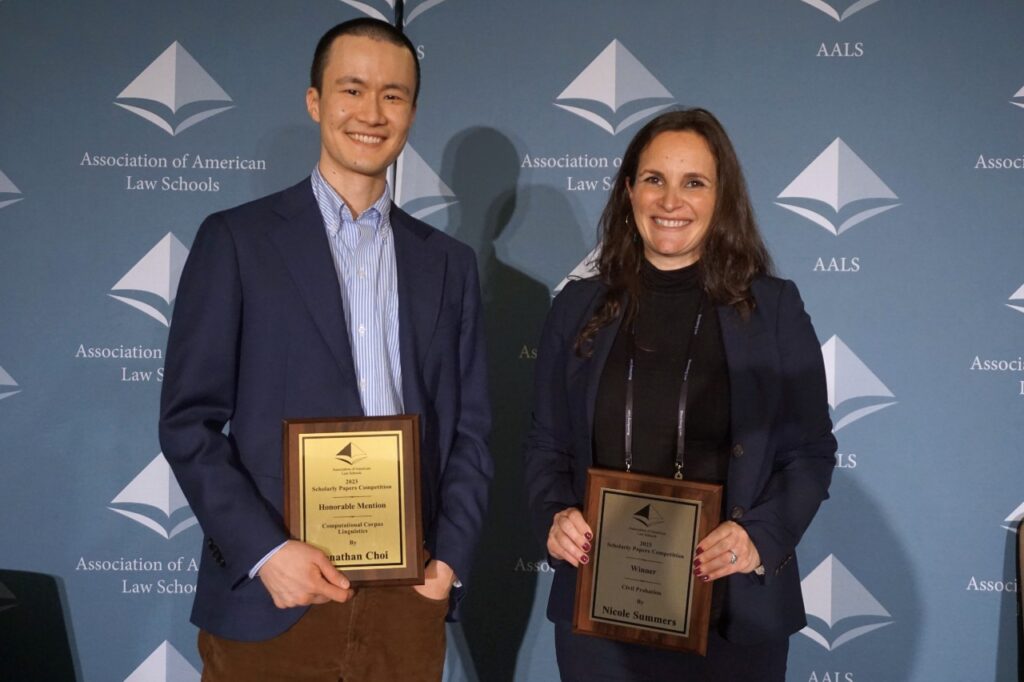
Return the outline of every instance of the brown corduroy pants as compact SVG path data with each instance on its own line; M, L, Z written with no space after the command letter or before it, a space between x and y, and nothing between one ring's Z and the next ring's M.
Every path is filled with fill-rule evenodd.
M270 640L251 642L228 640L201 630L198 643L204 666L202 682L237 682L244 681L277 682L438 682L442 677L445 654L445 619L449 600L433 600L423 597L410 587L368 587L358 589L354 597L346 603L333 602L312 606L292 628Z

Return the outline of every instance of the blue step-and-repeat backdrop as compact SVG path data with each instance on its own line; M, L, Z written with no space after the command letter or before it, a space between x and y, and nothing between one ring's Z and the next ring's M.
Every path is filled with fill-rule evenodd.
M644 0L409 0L404 24L422 59L423 91L415 128L393 179L398 203L475 248L481 265L496 421L492 441L497 471L489 520L463 622L450 627L447 680L555 680L553 630L543 615L551 576L541 545L528 534L520 465L538 334L553 291L595 246L595 225L625 144L642 123L669 106L703 105L721 117L739 150L761 226L782 274L799 284L821 341L839 450L831 495L798 549L809 625L791 639L790 682L977 681L1017 679L1015 529L1024 513L1024 190L1024 4L992 1L930 2L923 0ZM303 106L315 40L333 23L364 14L393 18L394 0L221 0L45 2L1 0L0 22L0 624L38 611L39 591L17 578L24 571L48 576L79 680L183 682L199 678L194 628L187 623L202 535L159 449L156 424L165 342L181 268L199 223L209 213L288 186L309 173L318 155L318 135ZM25 652L0 640L0 667Z

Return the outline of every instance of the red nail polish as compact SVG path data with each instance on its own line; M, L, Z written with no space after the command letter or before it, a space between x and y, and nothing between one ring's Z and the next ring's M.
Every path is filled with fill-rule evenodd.
M584 543L583 546L582 545L584 551L589 552L591 548L591 545L588 543Z
M586 535L585 536L588 541L593 539L592 533L588 532L584 534Z
M582 555L580 559L581 563L585 563L584 564L588 563L589 559L590 558L586 555Z
M694 571L694 575L699 576L703 575L702 574L702 572L700 568L695 568Z
M694 560L693 564L695 567L699 567L701 565L701 561L699 559L695 559L697 560Z
M703 549L702 547L698 547L695 553L695 557L696 555L700 555L703 551Z
M706 576L702 576L701 579L704 582L708 582L710 578L708 577L710 576L704 575Z

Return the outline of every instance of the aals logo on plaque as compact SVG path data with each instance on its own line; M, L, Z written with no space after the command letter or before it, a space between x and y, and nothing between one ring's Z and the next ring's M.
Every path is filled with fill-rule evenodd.
M799 632L830 652L863 635L893 623L890 613L834 555L830 555L800 582L809 624Z
M167 641L163 641L123 682L200 682L200 674L178 650Z
M856 155L842 139L838 137L811 162L778 196L776 204L808 220L837 236L866 220L900 205L892 202L898 198L879 176Z
M3 583L0 583L0 613L18 605L17 598Z
M340 0L345 4L350 6L374 18L391 23L394 19L395 0L377 0L371 4L371 0ZM421 0L405 2L405 14L403 23L406 27L417 17L428 10L441 4L446 0ZM386 6L387 12L383 11Z
M1003 520L1002 528L1015 533L1018 532L1021 522L1024 518L1024 502L1023 502Z
M24 199L21 192L3 171L0 171L0 209Z
M840 11L835 5L842 7L843 3L834 1L830 3L823 0L801 0L806 4L816 9L833 18L835 21L840 22L844 20L879 1L880 0L857 0Z
M160 453L112 499L109 509L142 525L166 539L170 539L198 523L197 519L193 516L184 495L163 454Z
M7 371L0 367L0 400L10 397L20 392L22 390L14 379Z
M369 455L363 450L353 443L349 443L340 451L335 456L335 458L347 465L352 466L366 459Z
M826 373L828 402L833 412L834 426L833 431L837 432L845 426L873 413L895 404L894 395L874 373L853 352L836 334L821 346Z
M1009 297L1009 301L1006 306L1024 314L1024 283Z
M558 95L555 105L590 122L611 134L615 135L646 117L667 107L674 102L673 96L637 58L615 39Z
M457 202L457 197L447 184L434 172L412 146L407 144L396 163L394 182L395 193L394 200L397 205L414 217L422 219Z
M647 504L632 514L632 518L646 529L664 523L664 517L653 504Z
M170 308L175 298L178 285L189 251L172 233L168 233L112 287L111 292L131 292L130 296L126 293L122 295L110 293L109 296L142 312L166 326L170 325Z
M117 97L115 104L141 117L173 136L213 116L233 108L232 99L210 75L176 40L133 80Z

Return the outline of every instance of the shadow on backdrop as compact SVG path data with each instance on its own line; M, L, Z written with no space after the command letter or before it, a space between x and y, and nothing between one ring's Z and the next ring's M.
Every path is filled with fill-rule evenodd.
M550 303L549 285L498 259L494 242L521 235L566 234L579 241L576 217L562 194L546 188L519 187L519 156L514 142L499 130L474 126L455 135L444 150L441 176L449 179L458 202L450 208L449 232L478 252L488 352L490 389L494 415L490 446L496 464L489 511L462 620L467 651L460 652L464 663L476 666L479 679L498 682L513 679L518 651L527 628L538 575L519 572L527 561L535 564L545 552L531 534L526 512L521 463L522 447L530 412L534 350ZM552 272L559 271L558 280L586 253L582 246L572 249L558 248L565 262L552 264ZM538 238L532 246L537 261L550 260L553 239Z
M0 676L2 680L38 680L73 681L80 678L71 645L70 618L65 617L63 586L56 577L38 573L0 569Z

